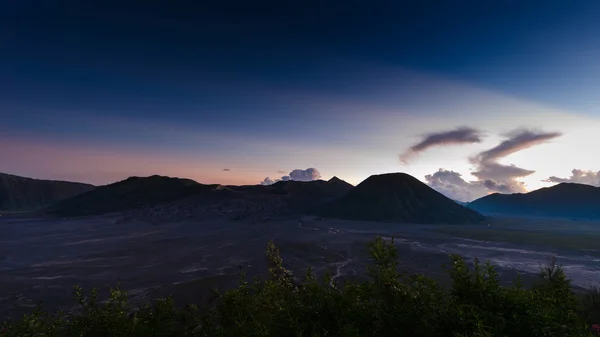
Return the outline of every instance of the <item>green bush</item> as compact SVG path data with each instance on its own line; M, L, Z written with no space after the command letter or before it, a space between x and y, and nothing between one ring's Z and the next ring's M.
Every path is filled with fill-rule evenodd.
M397 254L393 243L378 238L368 245L373 261L368 268L368 281L337 283L327 276L318 280L309 269L302 282L295 282L290 271L285 269L277 247L270 241L266 253L269 264L269 276L264 280L242 281L237 288L220 294L219 303L201 312L194 306L179 309L171 298L163 299L132 313L125 292L115 288L107 302L99 304L94 290L87 298L79 287L74 289L81 308L77 312L50 315L39 310L18 320L4 323L0 336L236 336L348 336L483 337L487 336L568 337L593 336L590 328L591 320L598 318L597 310L599 295L595 294L577 297L560 266L553 265L545 270L543 282L530 289L522 287L519 278L509 287L503 286L494 267L487 263L482 265L477 260L471 269L460 256L450 256L451 265L448 270L453 284L445 288L424 275L401 275L396 271Z

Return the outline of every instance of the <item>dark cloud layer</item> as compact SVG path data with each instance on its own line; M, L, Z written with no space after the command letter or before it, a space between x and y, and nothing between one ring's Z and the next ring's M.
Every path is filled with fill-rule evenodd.
M559 132L545 132L520 129L505 135L508 139L504 140L498 145L469 159L475 170L471 173L479 180L467 182L458 173L441 169L435 173L424 177L430 186L449 197L461 201L469 201L493 192L506 193L515 193L526 192L525 184L517 180L535 173L535 171L511 165L499 164L498 160L516 152L538 145L560 136Z
M437 146L454 145L461 144L480 143L482 135L481 132L473 128L467 127L459 127L453 130L427 134L424 136L423 140L409 148L409 149L399 156L403 163L406 163L415 156L424 151L433 147Z
M561 183L565 182L585 184L595 186L600 186L600 171L597 172L589 170L573 169L571 176L567 178L563 178L552 176L542 181L545 181L543 182Z
M295 169L291 171L288 175L285 175L278 179L272 179L269 177L267 177L259 184L264 185L269 185L279 181L287 181L291 180L300 181L311 181L320 179L321 175L319 171L315 168L309 168L304 170L300 169Z
M231 169L225 168L222 170L227 172L231 171Z

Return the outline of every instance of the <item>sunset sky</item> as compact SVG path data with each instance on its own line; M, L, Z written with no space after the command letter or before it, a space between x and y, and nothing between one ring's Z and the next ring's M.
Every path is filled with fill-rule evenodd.
M275 2L205 1L142 2L120 1L63 1L1 1L0 7L0 172L32 177L106 184L131 176L159 174L191 178L203 183L258 184L269 176L273 181L296 169L316 168L325 180L335 175L356 185L373 173L407 172L453 198L468 200L493 192L524 192L567 180L600 185L600 159L597 140L600 136L600 2L596 1L279 1Z

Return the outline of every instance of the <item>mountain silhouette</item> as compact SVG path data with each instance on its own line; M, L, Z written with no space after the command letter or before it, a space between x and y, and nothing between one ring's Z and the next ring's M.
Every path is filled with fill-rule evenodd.
M203 185L189 179L173 178L164 176L154 175L149 177L131 177L116 183L98 187L91 191L57 203L48 207L45 211L50 214L62 216L80 216L121 211L168 202L193 195L204 191L216 188L220 185Z
M35 179L2 173L0 173L0 211L35 211L60 201L89 191L94 189L94 185L71 182Z
M542 188L528 193L508 194L501 194L497 193L486 196L469 203L468 207L481 213L514 215L527 216L539 216L562 217L593 219L600 219L600 188L582 184L572 183L561 183L552 187Z
M354 186L336 177L326 181L322 180L306 181L296 181L292 180L286 181L279 181L271 185L263 186L259 185L251 186L235 186L231 188L240 191L245 191L254 194L264 194L277 195L281 197L283 201L287 203L291 212L306 212L324 204L338 199L347 194Z
M354 220L377 221L407 223L446 223L451 224L480 222L485 218L475 211L465 208L431 188L417 179L405 173L391 173L371 176L348 192L345 196L316 210L314 214L326 217Z
M349 192L354 186L336 177L335 177L327 181L322 180L306 181L280 181L267 187L274 191L278 191L295 196L304 196L320 198L339 198Z

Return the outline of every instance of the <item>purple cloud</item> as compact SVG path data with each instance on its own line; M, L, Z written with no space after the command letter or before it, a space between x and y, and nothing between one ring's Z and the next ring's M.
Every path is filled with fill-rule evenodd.
M400 156L401 162L406 163L415 156L424 151L433 147L437 146L456 145L461 144L480 143L482 140L482 133L475 129L468 127L459 127L453 130L427 134L420 142L412 146Z

